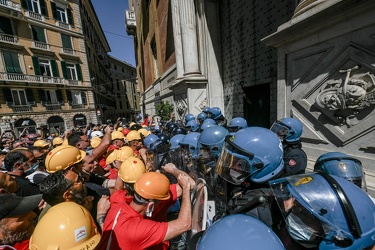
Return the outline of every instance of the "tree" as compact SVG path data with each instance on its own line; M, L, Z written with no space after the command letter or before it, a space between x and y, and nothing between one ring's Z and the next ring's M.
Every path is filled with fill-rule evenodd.
M174 106L167 101L161 101L161 102L155 105L156 113L156 114L160 116L162 120L167 121L165 120L169 120L170 116L170 113L174 111Z

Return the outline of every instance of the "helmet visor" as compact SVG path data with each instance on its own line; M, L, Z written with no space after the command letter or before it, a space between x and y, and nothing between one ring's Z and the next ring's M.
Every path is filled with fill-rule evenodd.
M277 122L274 122L270 129L273 132L280 138L283 139L285 139L288 134L289 130L291 129L290 126L287 125L279 121L275 121Z

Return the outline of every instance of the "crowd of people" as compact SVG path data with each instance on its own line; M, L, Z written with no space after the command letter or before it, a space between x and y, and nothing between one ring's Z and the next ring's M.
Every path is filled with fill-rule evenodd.
M0 157L0 249L170 249L358 249L373 249L375 242L375 206L368 194L361 163L358 159L340 152L329 152L319 157L312 173L306 172L307 156L302 147L301 138L303 126L296 118L285 118L278 120L269 128L249 126L244 118L236 117L228 122L218 107L206 107L196 116L188 113L183 121L176 121L172 113L169 121L161 121L159 116L147 116L143 122L123 123L120 118L113 124L74 128L52 138L47 138L42 134L29 135L26 130L17 138L2 138Z

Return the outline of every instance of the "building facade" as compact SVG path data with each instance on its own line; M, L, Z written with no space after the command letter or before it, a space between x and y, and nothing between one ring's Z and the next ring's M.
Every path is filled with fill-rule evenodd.
M136 70L133 66L128 63L119 60L109 55L109 60L111 76L111 84L115 94L114 98L116 103L116 110L111 120L116 120L117 117L121 117L126 119L127 121L134 120L136 114L140 113L140 97L139 90L137 82Z
M174 104L176 117L181 120L186 113L198 114L204 106L219 106L228 120L238 116L245 117L250 125L269 128L274 120L285 117L295 117L305 125L301 140L308 156L310 170L319 155L333 151L343 152L362 160L369 188L373 191L375 184L375 170L371 164L375 159L374 142L375 117L374 102L374 41L373 37L375 1L332 0L328 1L310 0L251 1L241 0L180 0L158 1L134 0L128 5L136 20L128 28L136 37L137 70L141 91L141 102L144 112L154 115L154 105L162 100L167 100Z
M79 126L91 121L91 117L95 117L95 108L87 61L84 37L82 29L78 0L61 1L43 0L30 0L14 1L6 0L0 2L0 96L1 112L0 126L2 130L14 128L17 134L27 126L32 133L37 127L41 127L52 134L57 126L63 131L74 126Z

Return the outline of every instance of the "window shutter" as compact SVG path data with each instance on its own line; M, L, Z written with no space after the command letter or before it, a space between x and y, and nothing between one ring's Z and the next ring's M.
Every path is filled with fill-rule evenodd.
M65 61L61 61L61 65L63 74L63 78L68 79L68 75L66 66L66 62Z
M21 4L22 8L26 9L27 11L28 9L27 0L21 0Z
M13 35L13 33L11 21L9 18L4 17L0 16L0 33L8 34L9 35Z
M13 65L11 54L6 52L3 52L4 62L5 60L6 69L8 73L14 73L15 71Z
M73 17L72 12L69 8L66 9L68 18L68 23L74 26L74 21Z
M27 89L24 91L26 91L27 101L29 102L33 102L34 100L35 102L33 93L32 89Z
M58 102L63 102L63 98L61 90L57 89L56 91L56 95Z
M59 77L59 73L56 61L54 60L50 60L51 67L52 69L53 77Z
M46 101L45 91L43 89L39 89L38 92L39 98L41 102L46 102L47 100Z
M46 41L44 31L45 30L41 28L36 26L32 26L32 30L33 36L34 41L44 42L45 43Z
M54 19L57 19L57 13L56 4L53 2L49 3L51 4L52 14Z
M19 54L13 53L11 53L13 65L14 69L16 73L23 74L22 70L20 66L18 55Z
M34 70L35 75L42 75L41 72L39 65L39 62L38 57L33 56L32 59Z
M83 105L87 105L87 103L86 92L82 91L81 90L81 95L82 103Z
M76 64L76 68L78 80L82 81L83 77L82 79L82 73L81 69L80 64Z
M10 89L8 88L3 88L3 92L4 98L6 102L13 102L12 94Z
M51 103L51 100L50 91L45 91L46 93L46 95L48 103Z
M46 0L39 0L41 10L41 14L48 17L48 13L47 8L45 1Z
M71 38L72 37L62 34L61 33L61 37L63 48L72 49Z
M72 96L72 92L70 90L66 90L66 91L68 102L72 102L73 100Z

